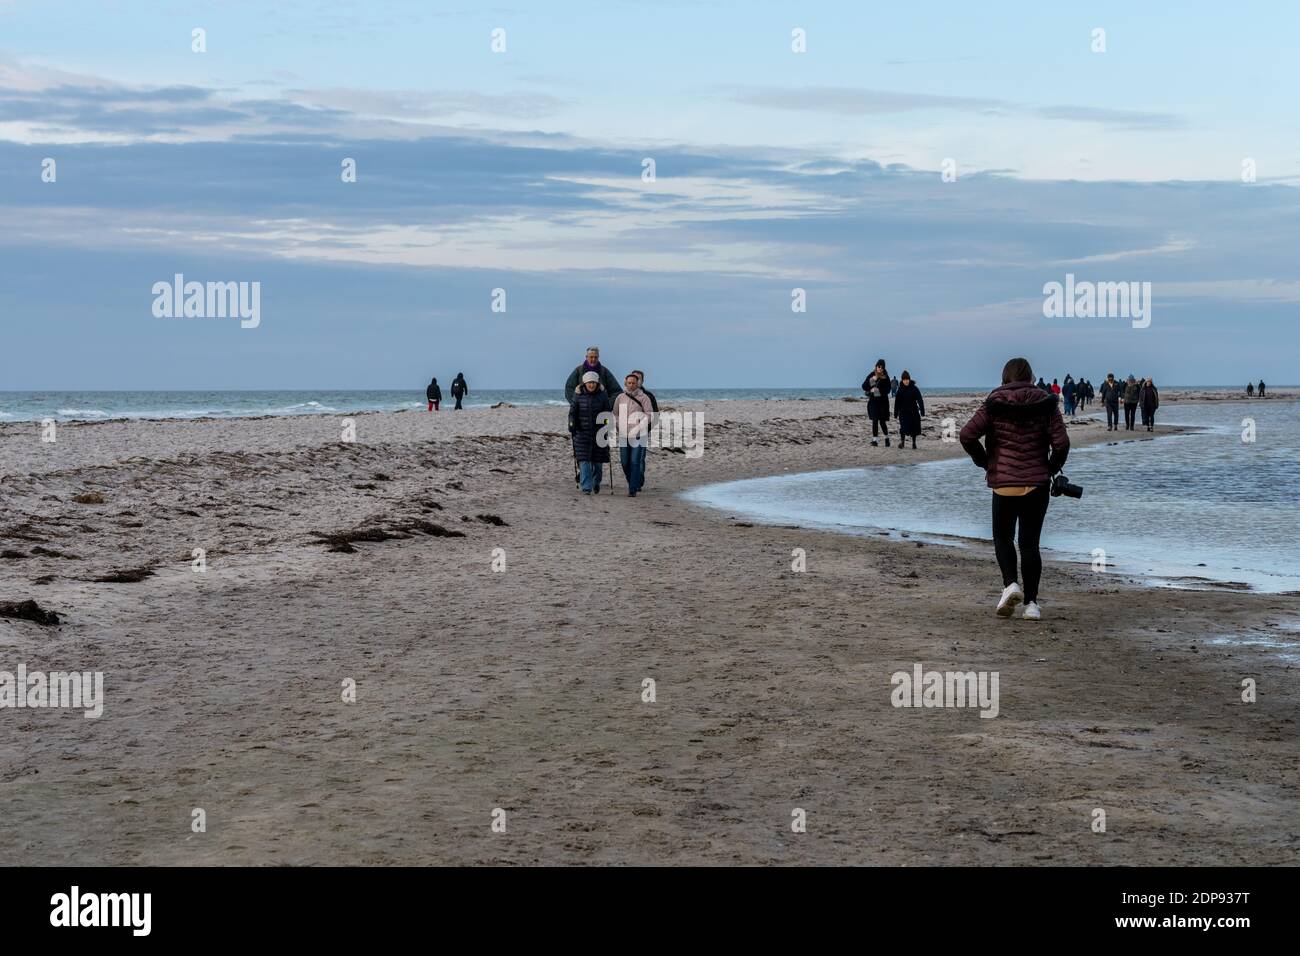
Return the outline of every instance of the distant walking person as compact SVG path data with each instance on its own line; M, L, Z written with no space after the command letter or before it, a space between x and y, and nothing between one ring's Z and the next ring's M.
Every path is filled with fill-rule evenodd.
M878 434L883 431L886 447L890 447L890 439L888 431L888 422L890 415L890 400L891 380L883 358L878 360L874 368L861 385L868 398L868 415L872 423L872 447L878 446Z
M1140 402L1142 410L1142 420L1148 431L1154 431L1155 413L1159 406L1158 390L1149 376L1145 381L1141 389Z
M1107 431L1118 430L1118 415L1119 403L1122 390L1113 373L1108 373L1100 391L1100 397L1106 409L1107 419Z
M1061 388L1061 394L1064 405L1064 413L1066 416L1073 417L1075 412L1077 392L1077 385L1068 373Z
M899 388L899 378L892 378L891 381L890 392L891 398L896 396Z
M908 371L904 370L899 381L899 385L894 401L894 413L897 420L900 439L899 450L906 448L906 440L910 437L912 441L912 448L916 449L916 439L921 433L921 420L925 413L923 396Z
M602 388L599 373L592 371L584 373L581 382L570 403L568 425L572 440L575 459L579 464L579 483L583 494L599 493L600 489L603 465L610 461L609 443L598 440L604 414L611 410L610 395Z
M1255 388L1253 382L1248 382L1246 389L1246 393L1248 397L1254 397Z
M1261 379L1258 385L1257 393L1259 398L1265 398L1265 392L1266 386L1264 380Z
M584 362L577 366L567 379L565 386L565 400L571 402L580 382L585 379L585 375L590 372L596 373L602 389L610 399L622 390L612 373L602 365L599 358L600 352L598 347L592 346L587 349Z
M1042 569L1039 541L1050 499L1049 483L1065 462L1071 445L1057 402L1034 384L1031 366L1025 358L1013 358L1003 367L1002 385L992 391L960 433L960 442L975 463L986 470L986 483L992 490L992 536L1004 586L996 611L999 617L1011 617L1017 604L1025 602L1023 617L1032 621L1042 618L1037 600ZM1022 588L1017 579L1017 533L1024 584Z
M620 464L626 479L629 497L634 497L644 484L644 471L649 429L654 409L648 394L642 389L637 375L634 371L625 377L623 391L615 397L612 405L613 417L617 427Z
M454 410L462 410L462 403L463 399L468 393L469 389L462 373L458 373L451 386L451 393L455 401Z
M1125 417L1125 430L1134 430L1136 413L1140 397L1140 386L1134 376L1130 374L1127 379L1123 389L1123 398Z
M426 389L426 396L428 403L428 411L438 411L442 397L442 393L435 376Z

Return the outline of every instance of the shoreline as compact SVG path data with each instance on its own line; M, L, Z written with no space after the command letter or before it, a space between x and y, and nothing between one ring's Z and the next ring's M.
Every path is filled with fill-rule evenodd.
M46 414L61 426L100 425L133 422L231 422L283 418L328 418L415 413L426 414L423 401L410 399L403 408L373 408L313 410L298 412L275 412L253 411L218 415L202 414L153 415L144 413L122 414L105 413L95 417L65 417L58 412ZM1229 387L1169 386L1161 391L1162 401L1169 403L1220 402L1292 401L1300 399L1300 387L1280 386L1266 398L1249 397L1242 393L1224 393ZM748 396L728 397L712 395L696 398L665 397L665 402L690 405L724 402L793 402L827 401L866 402L852 389L846 388L843 394L832 396ZM480 413L501 408L564 408L566 403L553 397L544 401L524 402L468 403L462 411ZM0 438L5 428L38 424L45 419L37 417L15 417L0 410ZM988 391L935 388L948 394L935 394L933 399L950 401L983 396ZM288 390L283 394L298 397L341 391L337 390ZM739 388L711 390L677 389L660 389L663 393L703 391L751 391ZM480 389L487 394L547 390ZM224 390L230 394L248 393L257 395L268 390ZM770 391L799 391L798 386L790 389L774 389ZM453 410L445 407L437 414L448 413ZM163 390L162 394L188 394ZM25 391L7 393L21 395L32 393ZM114 394L110 392L88 392L87 394ZM358 392L387 390L340 390ZM123 390L120 394L139 394ZM207 394L199 389L192 394Z
M0 545L25 557L0 560L4 600L34 599L64 618L57 629L0 617L0 666L104 671L104 717L2 709L0 844L38 847L48 863L145 864L915 863L1080 865L1294 863L1300 826L1300 787L1294 766L1295 669L1269 640L1300 648L1300 599L1285 595L1130 587L1126 578L1050 561L1043 581L1049 615L1041 624L997 619L989 610L1000 583L990 556L916 542L738 522L677 496L690 487L731 479L897 461L866 445L865 402L706 402L705 456L651 452L646 490L636 498L575 495L562 408L513 408L442 418L376 413L358 424L357 443L340 443L335 422L305 416L239 420L104 423L62 431L52 447L0 427L8 512ZM915 665L1002 673L1001 713L895 710L890 704L890 674ZM945 449L934 436L938 416L967 414L967 403L935 399L916 461ZM791 807L809 810L809 833L790 833ZM510 814L509 838L489 829L494 807ZM189 832L192 807L208 811L208 834ZM1109 835L1090 831L1093 808L1107 808ZM1239 701L1243 676L1259 682L1258 703ZM357 703L340 701L340 682L356 680ZM206 572L192 572L192 548L206 548ZM807 571L791 571L793 549L806 551ZM657 702L642 702L644 679L656 680Z
M928 545L963 549L990 548L993 543L989 537L937 530L925 530L903 525L847 524L785 516L776 511L768 513L751 506L719 501L717 494L706 495L712 489L725 489L728 485L772 479L823 476L831 473L860 471L860 466L845 469L813 470L791 474L757 475L732 481L704 484L687 489L678 496L685 503L737 521L739 514L745 521L772 527L801 528L859 537L881 536L894 541L921 541ZM1129 580L1126 586L1142 588L1163 587L1180 590L1229 590L1243 593L1300 596L1300 588L1275 589L1259 588L1245 581L1191 573L1159 573L1149 569L1144 571L1121 561L1111 565L1112 571ZM1120 437L1112 433L1085 432L1071 435L1073 449L1137 441L1156 441L1178 435L1196 435L1208 431L1204 425L1174 424L1161 426L1159 433L1136 432ZM1090 567L1090 561L1076 553L1044 545L1042 549L1044 563ZM914 459L910 450L906 458L893 464L906 465L935 461L964 461L965 451L954 441L955 452L925 458L924 462ZM1080 423L1092 419L1076 419Z

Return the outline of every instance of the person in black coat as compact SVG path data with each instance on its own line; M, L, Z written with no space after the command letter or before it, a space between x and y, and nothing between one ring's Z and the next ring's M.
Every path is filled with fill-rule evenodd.
M888 421L890 417L890 402L891 380L884 359L879 359L874 368L861 385L868 398L868 415L872 423L872 446L878 446L877 435L883 430L886 448L890 446L890 439L888 431Z
M579 482L583 494L599 493L603 466L610 461L610 451L607 442L599 441L605 414L612 410L611 396L602 388L599 374L593 371L584 373L579 389L575 393L570 404L568 425L572 440L575 459L579 464Z
M455 401L454 410L461 410L463 397L468 394L468 386L462 373L458 373L451 386L451 393Z
M1156 411L1159 406L1159 398L1157 389L1152 378L1148 377L1142 386L1140 392L1140 405L1142 412L1142 420L1148 431L1153 431Z
M439 411L439 405L442 398L442 393L435 376L426 389L426 396L428 403L428 411Z
M912 449L916 448L916 438L921 432L921 420L925 413L923 396L907 370L903 371L894 402L894 413L899 423L900 449L905 448L908 436L912 438Z

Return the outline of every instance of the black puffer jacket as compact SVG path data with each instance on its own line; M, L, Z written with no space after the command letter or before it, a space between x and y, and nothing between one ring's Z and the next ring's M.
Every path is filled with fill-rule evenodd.
M426 387L426 397L428 401L442 401L442 393L440 388L435 379Z
M569 428L572 438L575 457L580 462L586 461L603 464L610 462L610 452L607 444L603 446L596 440L602 424L598 421L602 413L611 411L612 406L609 394L600 388L592 394L582 389L574 394L569 411Z
M1068 455L1070 440L1055 396L1044 392L1032 382L1007 383L993 390L960 433L961 444L976 464L986 469L988 487L1047 485L1052 475L1061 469Z
M903 436L919 436L921 432L921 418L925 415L923 395L914 381L906 385L900 384L895 397L894 413L899 423L899 433Z

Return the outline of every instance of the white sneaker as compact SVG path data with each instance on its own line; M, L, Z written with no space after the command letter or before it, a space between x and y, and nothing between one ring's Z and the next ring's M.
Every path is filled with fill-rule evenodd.
M1019 583L1013 582L1004 589L998 603L996 612L999 617L1011 617L1015 608L1023 599L1023 593Z
M1041 620L1041 613L1038 603L1030 601L1025 604L1022 614L1023 618L1029 620Z

